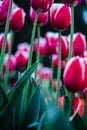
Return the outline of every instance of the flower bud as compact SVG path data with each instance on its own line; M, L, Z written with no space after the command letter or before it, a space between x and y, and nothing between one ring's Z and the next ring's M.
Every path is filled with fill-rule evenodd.
M27 66L29 53L25 51L17 51L15 55L16 57L17 63L17 67L20 68L25 68Z
M75 35L74 33L73 46L73 53L75 56L78 55L82 55L86 49L86 40L84 35L80 33L76 33Z
M40 52L41 57L42 56L46 55L47 51L46 40L45 38L40 38L40 42L39 40L40 44L39 42ZM38 52L38 39L35 39L34 46L34 53L37 54Z
M45 12L49 10L51 6L54 1L55 0L38 0L38 3L37 0L30 0L30 4L35 11L40 10L42 11L40 12Z
M62 0L63 3L69 5L77 6L78 5L83 1L81 0Z
M11 15L10 18L10 29L15 30L13 31L18 31L23 27L25 20L25 13L22 8L20 8L16 6L15 5L12 9Z
M38 25L43 26L47 24L48 20L48 12L44 12L46 13L41 13L39 14L37 24L40 24ZM30 9L30 18L33 23L34 23L35 18L36 16L36 12L34 11L32 7Z
M6 47L5 52L7 53L9 51L10 45L10 34L8 34L7 37L6 43ZM0 52L2 49L2 47L4 39L4 33L1 33L0 36Z
M56 33L51 32L47 32L45 36L46 40L47 50L47 54L56 54L56 51L58 47L58 34Z
M61 31L66 29L70 26L71 22L71 12L70 7L67 6L63 4L53 4L50 10L50 20L51 26L55 29L61 30Z
M85 78L85 66L82 58L78 57L74 57L70 59L67 63L65 67L64 74L63 75L63 79L65 86L68 90L72 92L81 91L82 89L82 85Z

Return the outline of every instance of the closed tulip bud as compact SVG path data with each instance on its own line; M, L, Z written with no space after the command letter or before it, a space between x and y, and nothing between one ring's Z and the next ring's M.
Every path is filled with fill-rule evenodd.
M54 29L61 30L62 31L66 29L70 26L71 22L71 12L70 7L67 6L63 4L53 4L50 10L50 21L51 25Z
M10 72L15 70L17 65L16 57L13 55L11 55L10 58L9 70ZM7 53L4 58L3 67L3 72L7 71L6 70L7 65L9 56Z
M67 63L64 70L63 79L65 86L69 91L74 92L81 91L82 89L82 85L85 78L85 65L82 58L78 57L74 57L70 59Z
M37 24L40 24L38 25L43 26L47 24L48 20L48 12L44 12L46 13L41 13L39 14ZM30 9L30 18L33 23L34 23L35 18L36 16L36 12L34 11L32 7Z
M56 54L56 51L58 47L58 34L56 33L51 32L47 32L45 36L46 40L47 48L47 54Z
M73 46L73 54L76 55L82 55L86 49L86 39L84 35L80 33L76 33L75 35L74 33Z
M23 51L30 52L30 45L26 42L18 44L17 49L18 50Z
M10 18L10 29L15 30L13 31L18 31L23 27L25 20L25 13L23 9L18 7L14 5L14 8L13 6Z
M83 0L62 0L63 3L69 5L70 6L71 5L75 6L79 5L82 1Z
M43 56L47 54L47 52L46 39L44 38L40 38L40 42L39 40L40 44L39 43L40 51L40 55ZM34 46L34 53L37 54L38 52L38 39L35 39Z
M52 58L52 63L55 68L59 67L58 66L58 55L53 55ZM61 60L61 69L62 73L65 67L65 61L63 60Z
M17 67L20 68L25 68L27 66L29 53L25 51L17 51L15 55L16 57L17 63Z
M41 12L45 12L49 10L51 6L54 1L55 0L38 0L38 3L37 0L30 0L30 4L35 11L40 10Z
M5 52L7 53L9 51L10 45L10 34L8 34L7 37L6 43L6 47ZM2 47L4 39L4 33L1 33L0 36L0 52L2 49Z
M62 109L64 98L63 96L59 96L58 99L58 108L61 109Z

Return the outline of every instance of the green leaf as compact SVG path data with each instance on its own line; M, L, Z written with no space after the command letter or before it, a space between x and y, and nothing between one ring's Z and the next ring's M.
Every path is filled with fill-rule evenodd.
M83 122L84 122L86 129L87 127L87 94L86 97L86 101L85 105L86 103L85 108L83 118Z
M37 121L39 115L40 107L40 90L39 86L37 86L28 104L26 111L26 117L25 115L26 123L27 125L32 124L32 123Z
M33 123L29 125L28 124L28 128L33 128L38 127L39 123L40 122L35 122Z
M5 92L4 91L3 87L0 85L0 98L1 96L0 101L0 112L4 106L5 108L5 106L8 102L8 98ZM2 101L1 102L1 100L2 100Z
M85 128L82 118L77 114L72 121L73 125L75 130L87 130L87 128Z
M4 125L4 124L8 117L10 112L14 106L18 98L24 87L26 82L32 73L36 68L37 67L37 63L36 63L29 68L29 69L24 72L24 73L17 82L16 84L12 89L9 95L9 101L5 108L4 108L2 112L0 112L0 123Z

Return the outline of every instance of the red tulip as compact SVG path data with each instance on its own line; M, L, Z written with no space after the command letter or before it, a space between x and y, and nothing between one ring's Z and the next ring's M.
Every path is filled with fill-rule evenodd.
M63 75L63 79L65 86L68 90L72 92L81 91L82 89L82 85L84 81L85 77L85 65L83 59L79 57L74 57L70 59L67 63L65 67L64 74Z
M17 63L17 67L20 68L25 68L27 66L29 53L25 51L21 50L23 51L17 51L15 55L16 57Z
M40 12L45 12L49 10L51 6L54 1L55 0L37 0L39 1L35 0L30 0L30 4L35 11L40 10L42 11Z
M40 55L43 56L47 54L47 52L46 39L44 38L40 38L40 46L39 44L40 50ZM38 39L36 39L34 43L34 53L37 54L38 50Z
M48 12L44 12L46 13L41 13L39 14L37 24L40 24L38 25L43 26L47 24L48 20ZM30 18L33 23L34 23L35 18L36 16L36 12L34 11L32 7L30 9Z
M6 47L5 52L7 53L9 51L10 45L10 34L8 34L6 43ZM1 33L0 36L0 52L2 49L2 47L4 39L4 33Z
M56 33L51 32L47 32L45 36L46 40L47 48L47 54L56 54L56 52L58 48L58 34Z
M50 10L50 22L52 27L59 30L63 30L67 29L70 25L71 23L71 14L70 7L67 6L63 4L53 4Z
M78 5L83 1L81 0L62 0L63 3L69 5L77 6Z
M10 29L15 30L13 31L18 31L23 27L25 20L25 13L22 8L20 8L16 6L15 5L12 9L10 20Z
M74 33L73 46L73 54L76 55L82 55L86 49L86 39L84 35L80 33L76 33L75 35Z

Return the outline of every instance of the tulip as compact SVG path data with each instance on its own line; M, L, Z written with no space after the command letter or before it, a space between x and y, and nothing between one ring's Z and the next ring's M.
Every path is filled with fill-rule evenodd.
M25 13L22 8L20 8L16 6L15 5L12 9L11 15L10 18L10 29L15 30L13 31L18 31L23 27L25 20Z
M30 0L30 4L35 11L40 10L41 12L45 12L49 10L51 6L54 1L55 0L38 0L38 3L37 0Z
M74 57L70 59L67 63L64 70L63 79L65 86L69 91L74 92L81 91L82 89L82 85L84 81L85 77L85 65L83 59L79 57Z
M71 14L70 7L67 6L63 4L53 4L50 10L50 22L52 27L61 31L65 30L66 29L70 26L71 22Z
M25 51L17 51L15 55L16 57L17 63L17 67L20 68L25 68L27 66L29 53Z
M9 51L10 45L10 34L8 34L6 42L6 47L5 52L7 53ZM0 36L0 50L1 52L2 48L4 37L4 33L1 33Z
M69 5L77 6L78 5L83 1L81 0L62 0L63 3Z
M46 40L45 38L40 38L40 42L39 40L40 43L39 45L40 49L40 55L42 56L46 55L47 51ZM38 40L36 39L35 38L34 47L34 53L37 54L38 50Z
M43 26L47 24L48 20L48 12L44 12L46 13L41 13L39 14L37 24L40 24L38 25ZM36 12L34 11L32 7L30 9L30 18L33 23L34 23L35 18L36 16Z
M73 54L76 55L82 55L86 49L86 39L84 35L80 33L76 33L75 35L74 33L73 44Z
M47 54L56 54L56 52L58 45L58 38L57 33L49 32L47 32L45 36L46 40L47 50Z
M10 57L9 70L10 72L15 70L17 65L16 57L14 55L10 55ZM3 74L6 70L6 68L8 60L9 55L7 53L4 58L3 67Z

